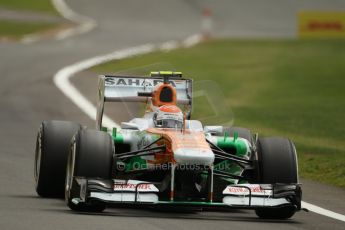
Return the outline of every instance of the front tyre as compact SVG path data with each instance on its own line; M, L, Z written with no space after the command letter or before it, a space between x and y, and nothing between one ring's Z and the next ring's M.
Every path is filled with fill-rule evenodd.
M294 144L289 139L277 137L271 137L267 138L259 138L258 143L259 179L259 183L266 184L274 184L278 183L289 184L294 184L298 183L298 175L297 156ZM287 219L293 216L296 212L296 208L292 206L285 206L287 207L273 208L260 208L255 210L258 217L265 219Z
M73 202L73 198L77 198L80 194L80 186L75 182L74 177L91 178L108 179L112 179L112 171L114 148L114 144L110 135L104 132L93 130L80 130L74 137L72 141L71 150L69 156L66 170L65 191L65 199L68 206L74 211L89 212L101 212L106 208L105 204L99 202L91 203Z

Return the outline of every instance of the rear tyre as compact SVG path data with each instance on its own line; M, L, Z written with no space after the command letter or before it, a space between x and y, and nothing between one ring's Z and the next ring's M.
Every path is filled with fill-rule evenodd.
M268 138L259 138L258 145L259 177L259 183L266 184L284 183L289 184L293 184L298 183L298 174L297 157L295 147L293 143L289 139L277 137L272 137ZM292 206L286 206L288 207L274 208L260 208L255 211L258 217L265 219L287 219L291 217L295 214L296 208Z
M112 171L114 148L114 144L110 135L104 132L93 130L81 130L73 137L70 154L69 154L66 172L65 191L65 199L68 206L74 211L89 212L102 212L106 207L104 203L97 202L93 203L79 203L77 204L72 202L73 198L79 197L80 193L80 189L77 183L74 183L73 177L77 177L107 179L112 179Z
M36 193L42 197L51 197L64 198L64 188L67 159L70 147L70 143L71 139L76 132L81 129L80 125L76 123L65 121L44 121L41 125L37 135L35 154L35 161L34 172Z

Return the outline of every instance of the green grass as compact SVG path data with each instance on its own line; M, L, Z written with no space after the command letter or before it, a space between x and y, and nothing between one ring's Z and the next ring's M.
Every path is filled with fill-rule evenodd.
M20 22L4 21L0 21L0 37L2 36L16 39L20 38L25 35L38 32L41 31L46 30L55 26L57 26L55 24L47 23L28 23Z
M234 112L234 125L247 127L264 135L285 136L293 140L297 147L299 158L300 176L332 184L345 188L345 64L345 41L337 40L324 41L320 40L307 41L288 40L272 41L266 40L254 41L222 40L202 44L188 49L181 49L166 53L160 52L109 63L97 67L92 70L100 73L121 71L125 70L131 72L152 67L169 66L174 70L179 70L192 77L196 80L212 80L218 83L229 108ZM200 108L194 118L203 117L208 112L206 106L199 102L194 105Z
M25 35L42 31L47 30L53 28L57 26L57 24L51 23L47 23L41 22L43 23L22 22L3 20L0 19L0 37L4 37L17 39ZM39 13L45 13L57 15L58 14L52 4L50 0L0 0L0 7L19 11L24 10L28 10Z
M48 13L57 14L57 13L50 0L0 0L0 7L17 10L28 10L44 12Z

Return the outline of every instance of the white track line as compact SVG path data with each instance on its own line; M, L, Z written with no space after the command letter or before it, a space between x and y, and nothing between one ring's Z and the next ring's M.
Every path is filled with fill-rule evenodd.
M20 42L24 44L30 44L41 40L42 38L42 36L38 33L35 33L26 35L22 38L21 38Z
M317 206L309 203L305 202L302 201L302 207L308 209L308 210L319 214L322 215L338 220L345 222L345 215L340 214L323 208Z
M64 0L51 0L52 3L55 8L61 16L70 21L78 25L76 26L71 28L65 29L59 32L54 36L56 40L62 40L67 38L73 36L89 32L97 26L97 24L95 20L91 18L81 15L75 12L68 6ZM29 34L25 36L21 39L21 43L26 44L30 44L36 42L37 42L43 39L43 36L39 33L32 33L34 34Z
M100 64L114 60L118 60L138 55L146 54L157 50L168 51L181 47L190 47L197 44L202 40L202 36L198 35L192 35L186 39L180 44L175 41L169 41L159 45L148 44L140 46L125 49L87 59L65 67L56 73L54 77L54 84L78 107L87 115L94 120L96 119L96 113L97 109L85 96L81 94L79 90L71 84L70 79L72 77L77 73ZM52 0L59 12L64 15L65 18L81 24L80 28L73 32L67 32L59 36L59 39L63 39L70 36L86 32L92 29L97 24L93 20L78 14L71 10L63 0ZM306 202L302 202L302 207L321 215L345 222L345 216L341 214L328 210ZM103 124L108 127L120 127L117 123L104 114L103 119Z
M77 24L79 26L64 30L60 32L55 36L57 40L61 40L73 36L80 34L86 33L90 31L97 26L97 25L96 21L88 17L79 14L75 12L68 6L64 0L51 0L53 5L60 14L65 18Z
M203 40L203 36L199 34L195 34L191 36L184 40L182 45L184 46L182 47L188 48L193 46L199 43Z

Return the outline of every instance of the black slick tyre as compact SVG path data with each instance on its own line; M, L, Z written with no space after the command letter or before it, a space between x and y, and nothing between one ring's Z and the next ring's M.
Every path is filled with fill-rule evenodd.
M73 179L76 177L106 179L112 179L112 172L114 148L114 144L110 135L104 132L88 129L80 130L75 136L72 141L71 150L68 159L65 184L65 199L68 206L74 211L87 212L102 212L106 207L102 202L85 203L74 203L72 199L78 197L80 193L80 189Z
M294 184L298 183L298 174L297 157L295 147L293 143L289 139L277 137L270 137L268 138L259 138L258 144L257 149L258 147L259 175L259 183L264 184L274 184L278 183L287 184ZM286 207L272 208L260 208L255 210L258 217L265 219L287 219L291 217L295 214L296 208L292 206L284 206Z
M35 180L36 193L42 197L49 197L64 198L64 188L67 159L70 147L71 139L76 132L81 129L80 125L76 123L65 121L43 121L40 127L37 136L35 154L34 176Z

